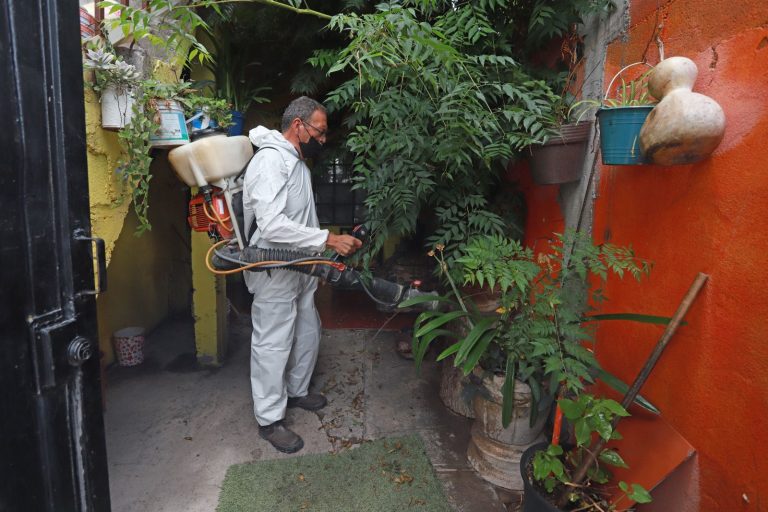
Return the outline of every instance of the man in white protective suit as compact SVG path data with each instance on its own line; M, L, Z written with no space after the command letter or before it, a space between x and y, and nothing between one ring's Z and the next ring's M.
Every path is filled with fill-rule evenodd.
M286 407L298 407L313 411L324 407L328 401L323 395L307 392L318 354L321 331L320 320L313 301L318 278L289 270L274 270L270 272L245 272L246 284L253 295L250 375L255 417L259 425L259 434L281 452L292 453L303 448L303 439L284 425ZM319 102L307 97L300 97L291 102L283 114L280 132L260 126L249 132L250 141L259 148L246 170L243 197L245 232L249 234L251 223L257 223L249 242L250 246L320 252L329 247L344 257L353 253L361 246L361 241L350 235L336 235L320 228L314 202L310 172L304 160L316 158L326 140L327 118L325 109Z

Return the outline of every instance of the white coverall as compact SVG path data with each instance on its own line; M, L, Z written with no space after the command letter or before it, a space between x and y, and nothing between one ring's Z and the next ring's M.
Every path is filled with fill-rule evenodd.
M251 356L250 374L255 418L260 425L265 426L284 418L288 397L300 397L308 394L308 388L318 354L320 337L320 320L314 304L314 295L318 278L288 270L272 270L270 275L266 272L245 272L246 285L253 294ZM257 221L257 228L250 240L250 245L265 248L278 248L316 252L324 250L329 231L320 229L315 207L309 168L299 157L296 149L280 132L260 126L249 132L250 141L261 149L249 164L245 176L243 196L245 233L248 233L251 222Z

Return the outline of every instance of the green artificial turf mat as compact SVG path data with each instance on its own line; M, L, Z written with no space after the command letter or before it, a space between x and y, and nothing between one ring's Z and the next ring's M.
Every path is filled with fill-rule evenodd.
M314 454L289 458L233 465L227 471L219 498L218 512L403 512L407 511L442 512L451 510L419 436L415 435L399 438L388 438L362 444L361 446L334 454Z

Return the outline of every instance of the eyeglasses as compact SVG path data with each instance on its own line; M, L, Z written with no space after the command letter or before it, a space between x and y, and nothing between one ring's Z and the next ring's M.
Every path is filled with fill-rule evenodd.
M326 136L327 134L327 129L325 130L321 130L307 122L300 119L300 120L303 124L312 128L318 133L318 137L322 138Z

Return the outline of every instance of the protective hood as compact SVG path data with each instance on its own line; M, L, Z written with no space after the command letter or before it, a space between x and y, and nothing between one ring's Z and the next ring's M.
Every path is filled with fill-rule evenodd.
M263 126L259 126L249 131L249 138L252 144L258 147L273 147L279 149L283 154L284 158L291 156L295 159L299 158L298 152L294 146L277 130L271 130Z

